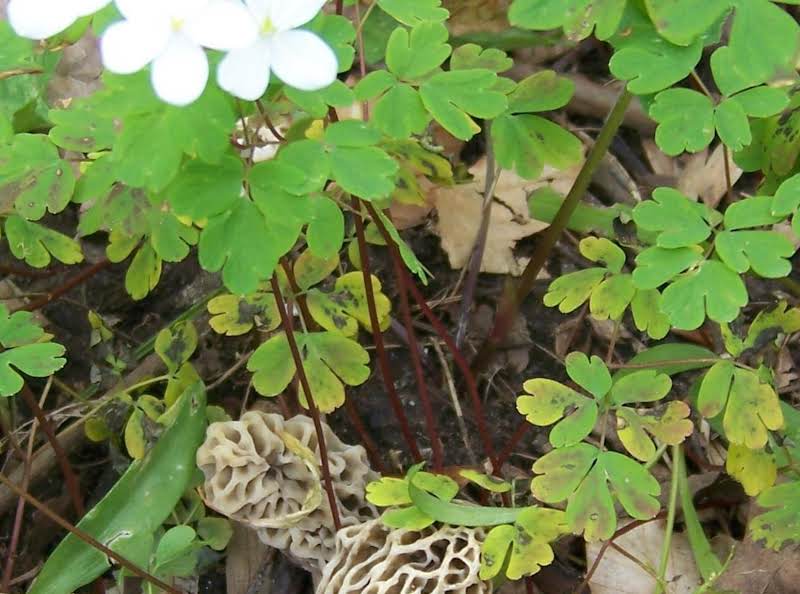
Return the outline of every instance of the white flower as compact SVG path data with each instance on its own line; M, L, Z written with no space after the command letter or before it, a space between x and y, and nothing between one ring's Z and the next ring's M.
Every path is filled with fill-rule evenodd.
M156 94L164 101L176 105L187 105L200 97L206 85L208 76L208 61L203 47L220 50L227 50L248 46L256 37L256 27L246 8L240 2L231 0L114 0L125 20L113 24L105 32L101 41L101 53L104 66L113 73L128 74L136 72L152 62L151 79Z
M93 13L107 5L112 0L11 0L8 6L8 16L11 26L18 35L32 39L45 39L61 32L69 27L78 19Z
M336 78L338 67L337 59L332 49L315 33L297 28L313 19L325 4L325 0L244 0L257 24L259 33L258 39L247 47L236 49L227 54L219 65L217 76L219 85L233 95L246 100L255 100L262 96L268 87L271 72L278 76L284 83L301 90L313 91L323 88L333 83Z

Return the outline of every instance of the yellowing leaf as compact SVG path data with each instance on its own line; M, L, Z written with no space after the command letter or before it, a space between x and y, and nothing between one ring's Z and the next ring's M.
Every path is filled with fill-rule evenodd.
M371 328L370 316L367 302L366 289L361 271L355 271L344 275L337 279L334 289L330 294L317 289L310 290L307 295L308 308L316 322L329 331L336 332L352 337L357 334L359 323L366 329ZM382 291L382 286L377 277L371 276L372 284L379 323L382 330L388 329L391 304L388 298Z
M777 469L774 456L763 450L753 450L741 445L731 444L729 448L726 463L726 472L740 482L748 495L754 496L773 486L777 477Z

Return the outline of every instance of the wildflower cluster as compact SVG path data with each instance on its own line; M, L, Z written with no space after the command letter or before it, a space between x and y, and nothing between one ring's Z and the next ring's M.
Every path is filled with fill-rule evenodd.
M165 102L176 105L187 105L199 98L206 86L209 75L209 60L205 50L227 51L219 63L217 74L219 86L241 99L254 100L264 95L272 73L292 87L306 91L318 90L331 84L336 78L338 63L333 51L316 33L298 28L315 18L326 0L297 0L290 2L273 0L114 0L114 6L122 19L112 23L103 33L100 41L103 64L109 71L120 74L132 74L150 65L151 81L157 95ZM9 5L9 21L19 35L34 39L43 39L62 32L78 20L111 4L110 0L12 0Z

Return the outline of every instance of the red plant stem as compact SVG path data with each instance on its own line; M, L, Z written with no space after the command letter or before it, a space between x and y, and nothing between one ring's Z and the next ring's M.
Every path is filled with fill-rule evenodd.
M366 207L378 229L386 242L392 258L399 263L400 277L399 282L407 288L425 316L433 326L437 334L446 344L455 362L462 374L472 401L478 431L483 444L484 450L492 465L493 473L499 474L501 468L495 455L494 447L487 426L486 421L475 378L471 371L466 359L441 321L432 311L403 263L397 246L372 205L365 202Z
M509 459L517 445L526 434L531 427L531 424L524 419L518 423L518 425L511 437L508 444L498 456L498 461L501 466Z
M0 273L10 275L32 278L44 278L52 276L52 272L34 269L21 268L10 265L0 264Z
M74 288L85 282L107 267L112 263L109 260L105 259L83 270L67 281L62 285L38 300L30 303L19 309L23 311L35 311L47 305L70 291Z
M428 436L431 443L433 458L433 466L435 470L440 471L444 463L442 445L438 432L427 384L425 379L419 346L413 325L408 295L408 289L404 281L402 273L402 263L392 258L396 278L401 280L399 289L401 314L408 341L409 350L414 370L425 420Z
M85 512L83 501L80 491L79 482L77 477L69 462L67 455L56 436L51 423L40 407L34 395L26 385L24 385L21 394L26 404L34 415L41 428L45 434L49 443L60 466L73 507L79 518L83 516Z
M0 482L59 526L112 559L139 577L172 594L183 594L181 591L155 577L107 547L89 534L65 520L43 503L22 489L2 473L0 473Z
M0 588L3 592L8 592L10 582L12 578L21 529L25 506L25 498L19 497L15 514L10 541L7 548L8 551L2 581ZM31 462L32 449L36 431L35 424L30 433L27 454L25 458L23 472L22 489L26 492L28 491L30 482Z
M410 427L395 386L395 382L389 363L378 318L370 270L370 261L364 231L364 225L362 216L354 216L355 227L365 287L370 323L381 373L392 408L410 452L416 462L421 462L423 458L419 450L416 440ZM360 213L359 201L355 196L352 200L353 208Z
M344 0L336 0L336 14L338 15L342 15L344 6Z
M345 398L345 409L351 422L359 436L366 450L372 466L378 471L383 473L384 466L376 444L369 434L352 399ZM314 328L318 327L312 316L308 307L305 295L300 295L300 289L298 285L292 268L286 260L282 259L281 264L287 277L290 286L296 298L300 312L308 328Z
M342 527L336 498L333 487L324 433L320 419L320 414L315 402L305 371L302 358L295 337L291 318L286 309L286 305L281 292L277 277L274 273L271 279L272 290L276 300L283 327L287 337L299 380L305 394L309 410L311 414L317 436L324 484L335 527L337 531Z

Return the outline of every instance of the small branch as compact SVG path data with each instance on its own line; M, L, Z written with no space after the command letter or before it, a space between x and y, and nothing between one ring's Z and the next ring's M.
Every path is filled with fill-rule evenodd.
M53 511L46 505L22 489L0 472L0 482L13 492L42 513L52 521L78 538L101 552L115 561L120 565L139 577L172 594L183 594L181 591L155 577L112 550L78 527L71 524Z
M391 370L378 318L370 270L370 261L364 231L364 225L362 216L354 216L355 226L365 288L371 328L378 361L382 377L392 408L412 457L417 462L421 462L423 459L403 408L402 403L396 389L394 377ZM353 207L360 212L357 198L353 198Z
M568 223L570 218L586 192L597 168L607 151L623 120L627 108L633 97L629 91L625 90L620 95L590 151L582 168L556 216L550 225L542 235L532 258L526 267L515 290L507 295L501 302L495 317L494 326L488 337L480 347L472 365L472 372L476 375L485 370L499 346L507 336L517 315L522 302L532 289L535 281Z
M112 264L109 260L105 259L85 269L67 281L61 286L46 295L40 299L24 306L18 309L24 311L35 311L47 305L88 280Z
M286 305L281 292L277 277L274 273L271 279L272 290L276 300L283 327L287 337L299 380L305 394L309 410L311 414L317 436L324 484L335 527L338 532L342 526L336 497L334 493L327 452L327 448L324 434L320 419L320 414L315 402L305 370L301 354L296 341L291 318L286 309Z

